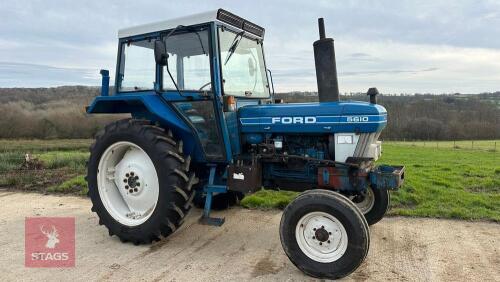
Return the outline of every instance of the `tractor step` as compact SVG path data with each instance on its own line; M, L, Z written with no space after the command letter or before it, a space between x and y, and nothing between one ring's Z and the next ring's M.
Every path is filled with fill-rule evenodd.
M217 226L221 226L224 224L225 220L225 218L220 218L206 217L203 216L199 219L199 223L204 225Z
M216 193L227 193L227 186L223 185L214 185L214 182L216 166L214 165L210 165L210 171L208 184L204 188L204 193L206 193L206 197L203 214L199 221L200 224L215 226L221 226L225 222L225 218L220 218L210 217L210 213L211 209L213 194Z

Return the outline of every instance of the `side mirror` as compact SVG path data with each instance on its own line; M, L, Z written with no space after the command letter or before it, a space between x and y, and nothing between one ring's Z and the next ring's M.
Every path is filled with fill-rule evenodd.
M155 59L156 63L162 66L167 65L168 55L165 42L162 40L155 40L154 45L154 51Z

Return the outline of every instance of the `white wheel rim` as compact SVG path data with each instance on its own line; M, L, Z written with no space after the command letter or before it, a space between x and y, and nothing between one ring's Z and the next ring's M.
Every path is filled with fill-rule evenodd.
M363 214L367 214L373 207L375 202L375 197L373 191L371 187L368 187L362 201L358 202L354 202L359 209L360 209ZM351 196L350 199L352 200L357 196Z
M129 226L136 226L145 222L152 214L156 206L159 195L159 182L155 167L152 161L145 151L135 144L130 142L117 142L107 148L99 161L97 179L99 195L104 206L110 215L120 223Z
M311 259L317 262L328 263L336 261L342 257L347 250L348 242L348 238L347 233L344 227L336 217L324 212L312 212L303 216L297 223L295 235L299 247L304 254Z

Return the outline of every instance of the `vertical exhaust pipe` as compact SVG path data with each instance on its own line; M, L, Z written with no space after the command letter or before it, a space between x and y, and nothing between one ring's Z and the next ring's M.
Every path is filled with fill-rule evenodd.
M319 34L320 38L313 43L315 62L318 91L319 101L324 102L339 101L339 92L337 75L335 54L334 45L334 40L331 38L326 38L325 33L324 18L318 18Z

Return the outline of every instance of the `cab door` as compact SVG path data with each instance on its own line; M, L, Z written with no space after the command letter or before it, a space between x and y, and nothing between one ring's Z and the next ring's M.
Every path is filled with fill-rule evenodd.
M194 129L205 156L206 161L226 161L226 154L222 132L224 128L220 121L221 113L218 106L218 100L212 70L212 46L210 38L210 27L191 29L176 33L164 39L169 54L168 67L163 67L162 84L164 95L179 95L191 98L171 103ZM198 159L199 155L194 158Z

